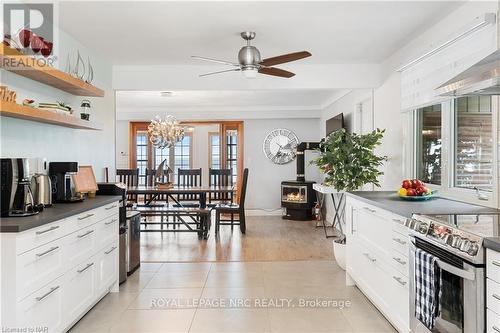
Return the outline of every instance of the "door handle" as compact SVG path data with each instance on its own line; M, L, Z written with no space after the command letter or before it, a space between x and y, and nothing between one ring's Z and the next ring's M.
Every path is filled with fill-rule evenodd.
M36 297L35 300L38 302L44 299L58 289L59 289L60 286L55 286L57 287L52 287L48 292L41 296L40 297Z
M500 301L500 296L499 296L495 294L493 294L492 297Z
M41 257L46 255L58 249L59 247L60 246L57 246L53 247L44 252L36 254L37 257Z
M85 233L80 235L77 235L77 238L81 238L80 239L94 232L94 230L90 230Z
M118 206L115 204L111 206L105 208L105 210L109 210L114 208Z
M109 254L114 251L114 250L118 247L114 246L109 250L104 252L106 255Z
M86 216L80 217L77 219L81 221L82 220L84 220L93 216L95 215L93 214L87 214Z
M492 326L493 330L494 330L499 333L500 333L500 328L498 328L498 327L494 325Z
M364 210L369 211L371 213L375 213L376 211L376 210L366 207L364 207Z
M400 284L404 286L408 283L404 281L399 277L395 276L393 276L393 277L394 281L395 280Z
M111 221L105 222L105 225L109 225L112 224L118 220L116 219L112 219Z
M76 271L79 273L82 273L88 269L92 266L94 265L94 263L90 263L86 265L87 266L82 269Z
M393 242L394 241L402 245L406 245L406 241L403 240L399 238L393 238Z
M500 267L500 262L492 261L492 264L498 267Z
M51 231L55 230L59 228L59 226L53 226L45 230L41 231L38 231L34 234L39 235L44 234Z
M406 262L401 259L402 258L393 257L393 261L394 260L400 264L402 265L406 265Z

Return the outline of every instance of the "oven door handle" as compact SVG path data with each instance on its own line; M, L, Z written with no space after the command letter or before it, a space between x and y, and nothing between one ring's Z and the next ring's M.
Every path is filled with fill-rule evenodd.
M437 258L436 262L439 267L443 270L460 277L464 279L475 281L475 273L472 271L464 270L456 267L444 262ZM415 241L413 237L410 237L411 248L411 252L416 250L416 246Z

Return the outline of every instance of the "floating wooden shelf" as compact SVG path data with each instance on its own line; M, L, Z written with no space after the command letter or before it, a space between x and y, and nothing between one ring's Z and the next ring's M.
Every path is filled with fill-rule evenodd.
M20 52L1 43L0 50L0 68L20 75L78 96L103 97L105 91L72 76L64 72L44 64L44 62L33 57L21 54Z
M102 130L102 126L93 122L80 119L74 116L63 114L37 108L25 106L14 103L0 101L0 115L10 117L39 122L72 128L79 129Z

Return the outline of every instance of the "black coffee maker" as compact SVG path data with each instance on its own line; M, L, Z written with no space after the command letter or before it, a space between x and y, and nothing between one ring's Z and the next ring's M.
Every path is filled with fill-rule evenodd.
M36 214L44 208L36 205L30 187L30 176L28 159L24 158L2 158L0 163L1 177L0 186L1 184L1 217L10 217L19 216L17 217L30 216Z
M49 175L51 179L52 185L52 201L62 203L79 202L83 201L83 198L75 195L74 187L73 182L71 175L72 175L78 172L78 162L49 162Z

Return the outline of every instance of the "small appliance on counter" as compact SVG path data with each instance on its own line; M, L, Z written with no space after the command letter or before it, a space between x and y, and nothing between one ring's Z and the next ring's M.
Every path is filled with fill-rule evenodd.
M49 174L52 184L52 201L62 203L79 202L83 201L83 198L75 194L73 181L71 176L78 172L78 162L49 162Z
M35 215L44 208L36 204L31 189L31 184L28 159L24 158L2 158L0 167L1 171L1 200L1 217L12 217L16 216L21 217Z
M49 176L44 174L35 174L31 179L31 185L34 197L35 204L40 205L46 208L52 206L52 184L51 180Z

